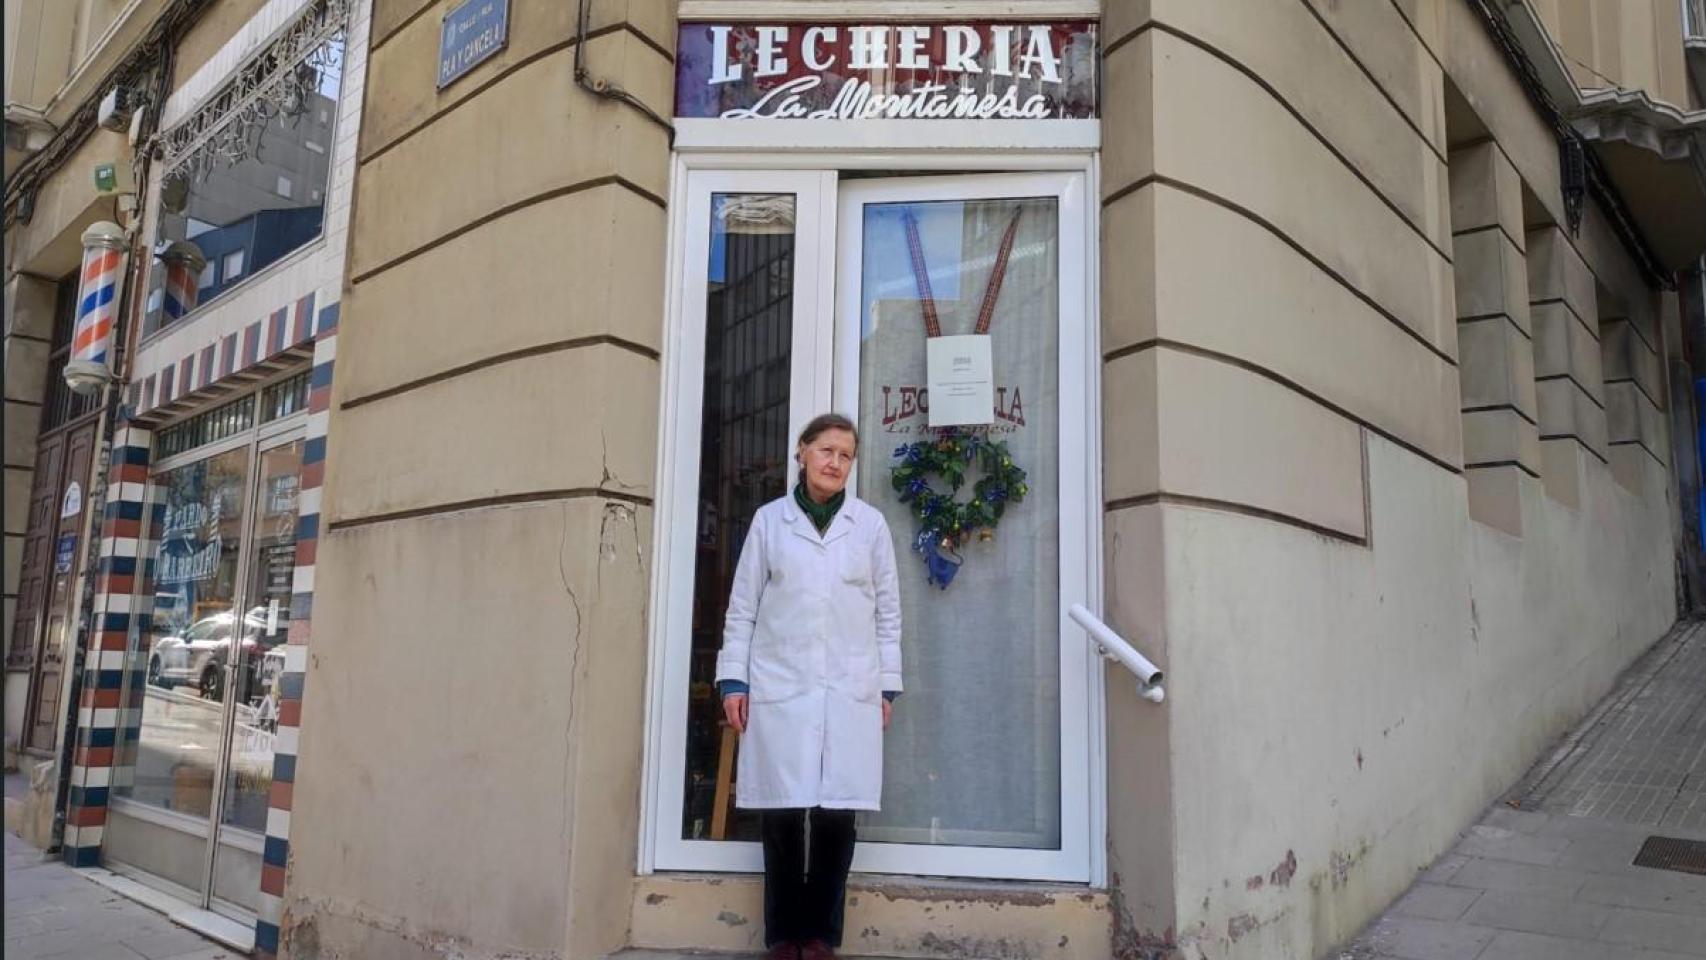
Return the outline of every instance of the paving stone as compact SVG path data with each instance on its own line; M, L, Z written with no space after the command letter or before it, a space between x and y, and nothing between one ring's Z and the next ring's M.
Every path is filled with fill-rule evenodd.
M1553 867L1483 859L1473 859L1452 877L1450 884L1490 890L1505 890L1519 893L1568 897L1573 895L1585 884L1584 875L1578 872Z
M1417 883L1392 909L1394 915L1437 920L1456 920L1462 917L1472 904L1484 894L1478 889L1429 883Z
M1634 945L1653 950L1661 950L1706 957L1706 915L1687 915L1627 909L1611 910L1609 918L1599 934L1600 939L1614 943Z
M172 960L187 956L197 960L212 960L216 956L235 958L235 954L177 925L158 912L119 895L54 859L7 872L4 917L4 954L7 960ZM27 859L33 848L14 835L5 836L6 852L13 863Z
M1503 828L1479 825L1456 847L1458 852L1474 857L1540 865L1552 865L1573 841L1565 838L1540 837Z
M1637 948L1514 931L1500 931L1477 960L1652 960Z
M149 960L162 960L207 948L209 941L186 929L175 926L167 930L154 930L122 935L120 943Z
M1464 922L1484 926L1585 939L1592 939L1609 917L1611 908L1554 897L1540 897L1503 891L1489 891L1482 896L1462 918Z
M1596 904L1692 915L1706 915L1706 878L1649 870L1642 876L1590 875L1576 897L1582 901Z
M1553 818L1543 813L1516 809L1500 804L1490 809L1482 820L1482 825L1529 834L1537 833L1550 823Z
M1586 871L1591 873L1626 874L1639 869L1633 865L1633 861L1645 840L1645 834L1620 837L1606 837L1572 840L1552 865L1560 868Z
M1493 929L1458 923L1406 917L1389 917L1380 921L1373 938L1380 955L1407 960L1474 960L1499 932Z
M1419 882L1442 884L1446 883L1470 860L1468 856L1453 852L1443 856L1419 876Z

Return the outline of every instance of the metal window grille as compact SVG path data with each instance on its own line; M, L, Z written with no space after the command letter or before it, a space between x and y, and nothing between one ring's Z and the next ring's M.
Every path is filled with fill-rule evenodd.
M181 423L162 429L159 434L157 455L161 458L173 456L236 435L254 426L255 397L251 395L217 408L194 416Z
M309 382L309 373L305 371L265 388L261 397L262 423L269 422L291 415L306 408Z

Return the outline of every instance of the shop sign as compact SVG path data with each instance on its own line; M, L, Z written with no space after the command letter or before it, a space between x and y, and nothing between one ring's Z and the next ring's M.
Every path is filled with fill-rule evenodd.
M438 60L437 88L442 89L507 47L509 18L509 0L466 0L443 19Z
M1043 23L962 22L867 25L840 23L682 23L678 35L675 115L684 118L849 120L872 119L958 119L997 120L1086 119L1098 116L1098 46L1096 21Z
M61 575L70 573L74 565L76 545L79 536L75 533L65 533L60 536L56 542L55 561L55 575Z

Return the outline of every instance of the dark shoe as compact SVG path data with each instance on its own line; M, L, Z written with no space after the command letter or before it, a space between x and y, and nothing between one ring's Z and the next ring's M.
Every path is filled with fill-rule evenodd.
M800 960L800 949L797 944L790 942L784 942L775 945L770 948L766 956L768 960Z
M812 940L801 945L801 960L836 960L836 954L833 948L826 942L822 940Z

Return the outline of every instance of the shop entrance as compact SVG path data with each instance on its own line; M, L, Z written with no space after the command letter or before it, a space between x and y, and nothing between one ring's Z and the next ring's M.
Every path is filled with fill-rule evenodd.
M267 860L265 841L291 614L308 375L301 373L168 427L155 435L159 461L150 483L152 508L144 535L151 562L150 580L138 584L152 614L127 653L133 664L125 699L134 718L121 730L102 857L107 865L241 922L252 924Z
M1080 171L910 176L822 171L689 170L679 195L664 481L660 503L649 854L654 869L748 871L761 868L755 817L732 807L739 738L724 726L712 680L730 582L753 513L794 483L793 439L810 416L832 409L854 416L863 436L851 490L884 513L894 534L902 587L906 689L885 739L885 789L881 813L863 814L856 871L1086 882L1093 878L1092 838L1100 833L1092 781L1099 744L1091 657L1064 611L1089 598L1095 565L1095 488L1091 454L1096 364L1090 317L1086 175ZM1023 498L1007 502L995 529L950 545L900 497L892 472L909 450L948 437L942 420L979 444L1004 444L1006 463L1025 471ZM988 366L964 389L939 386L933 413L929 341L987 346ZM957 497L966 502L988 469L979 455Z

